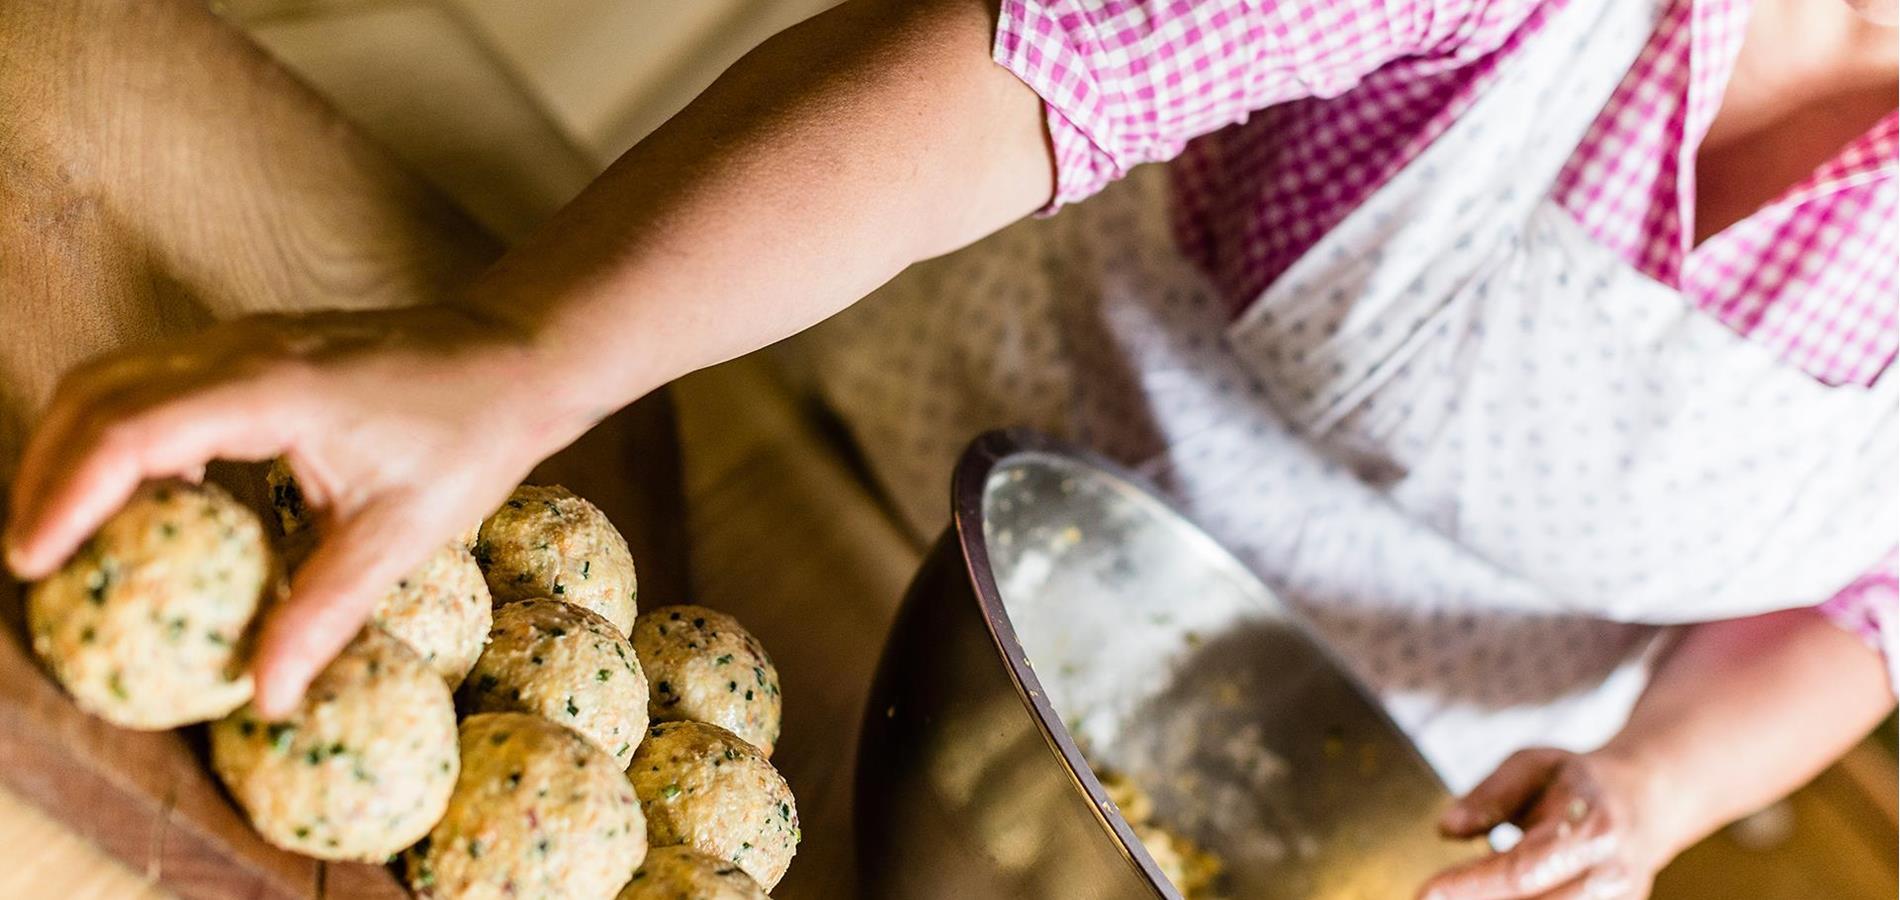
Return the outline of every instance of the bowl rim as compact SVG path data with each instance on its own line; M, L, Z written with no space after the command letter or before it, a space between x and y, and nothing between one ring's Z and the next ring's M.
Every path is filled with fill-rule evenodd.
M1098 823L1114 836L1124 859L1147 879L1157 896L1171 900L1185 900L1153 859L1113 802L1048 698L1021 645L995 579L983 527L983 502L990 474L1016 457L1042 455L1077 462L1186 522L1211 552L1276 600L1277 596L1257 575L1144 478L1097 453L1028 428L1006 428L984 432L969 443L954 469L951 487L951 517L965 567L985 625L1021 702L1029 709L1047 744L1061 759L1073 784L1084 792ZM1304 620L1281 604L1287 624L1307 638L1319 654L1347 678L1440 790L1449 794L1441 776L1379 701Z
M1100 781L1054 709L1028 660L1006 611L994 575L983 530L983 499L990 474L1012 457L1040 453L1077 458L1127 482L1130 478L1120 467L1092 453L1027 429L1004 429L983 433L971 442L957 464L952 479L952 518L965 566L989 634L1020 700L1029 708L1047 744L1059 755L1073 784L1089 798L1091 810L1099 825L1115 836L1123 859L1144 877L1157 896L1171 900L1185 900L1151 856L1107 794Z

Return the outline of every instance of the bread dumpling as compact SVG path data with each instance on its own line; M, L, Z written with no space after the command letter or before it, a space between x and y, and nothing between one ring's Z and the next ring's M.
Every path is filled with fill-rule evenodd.
M655 608L637 617L632 636L633 647L648 678L650 693L649 714L653 721L701 721L727 729L751 743L769 759L780 731L781 703L778 673L761 644L730 615L699 606L681 605Z
M430 834L405 854L407 879L416 896L423 898L544 898L563 900L611 900L644 860L648 845L640 804L619 765L577 734L532 714L506 712L477 714L463 721L460 736L461 769L446 813Z
M690 847L677 845L649 850L644 864L635 872L616 900L770 900L764 890L736 864L706 854Z
M509 604L496 611L487 646L463 687L464 708L474 712L518 711L536 714L578 733L606 752L624 769L644 734L647 723L648 685L628 640L603 618L588 610L547 598Z
M277 846L319 858L380 863L424 836L444 812L458 771L456 716L447 686L409 646L376 628L368 627L314 679L296 709L282 720L265 721L248 705L211 726L212 766L262 836Z
M767 891L774 888L791 863L801 836L794 799L786 782L756 748L726 730L700 722L675 722L651 725L627 772L645 812L649 837L654 846L686 845L739 866Z
M453 688L459 686L482 652L492 625L493 605L484 577L466 547L457 540L443 545L388 590L371 611L370 621L410 646Z
M281 576L258 518L219 487L167 481L144 485L56 572L32 586L27 598L27 620L33 648L82 709L127 728L160 730L221 717L249 700L253 689L244 654L256 615L282 589Z
M598 508L559 486L523 485L481 525L473 552L485 574L496 604L540 597L550 597L594 611L610 621L624 636L631 627L636 614L637 586L634 564L626 541Z

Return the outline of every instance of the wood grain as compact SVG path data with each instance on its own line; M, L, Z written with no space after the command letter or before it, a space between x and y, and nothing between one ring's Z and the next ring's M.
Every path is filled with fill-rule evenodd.
M174 895L127 867L14 793L0 787L0 847L32 847L32 853L9 856L9 865L0 868L0 897L58 897L64 900L168 900Z
M27 430L63 371L92 354L251 312L406 305L440 297L467 281L498 252L498 244L201 5L181 0L8 0L0 8L0 258L0 488L11 477ZM7 787L164 888L187 898L402 897L390 872L375 866L322 864L272 848L255 836L209 775L192 732L143 734L120 730L78 712L35 663L21 638L19 584L0 580L0 777ZM685 577L670 409L663 398L612 418L544 469L609 510L634 544L648 588L677 595ZM659 473L652 481L627 477L635 471Z
M921 554L807 417L804 410L756 355L684 378L677 386L697 601L733 614L767 647L784 687L783 731L772 760L795 792L804 836L796 861L773 893L780 900L825 900L861 896L856 882L853 807L857 739L866 699L886 632Z
M6 351L0 360L0 477L11 471L28 420L70 364L107 348L189 329L247 312L406 304L451 290L496 253L497 246L447 203L403 171L237 33L195 4L170 0L129 4L99 0L12 0L0 6L0 108L8 111L0 142L0 298L4 298Z

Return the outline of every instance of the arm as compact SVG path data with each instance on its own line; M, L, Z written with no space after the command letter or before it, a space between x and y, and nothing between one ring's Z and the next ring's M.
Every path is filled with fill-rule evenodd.
M1676 821L1663 823L1671 839L1661 848L1672 856L1721 826L1761 808L1800 787L1858 742L1894 708L1895 701L1880 654L1855 637L1806 609L1704 625L1692 629L1666 661L1623 732L1599 753L1651 771L1657 793L1678 798Z
M1430 0L1415 9L1431 14L1391 16L1385 0L1324 0L1312 5L1226 0L1190 4L1139 0L853 0L754 51L673 121L633 150L547 227L492 270L461 301L385 315L242 321L166 346L109 356L68 375L26 450L16 484L16 515L6 535L8 563L25 578L54 568L143 478L194 473L206 459L284 455L319 515L320 544L293 579L291 599L268 620L258 647L258 706L282 711L360 624L375 595L436 544L491 509L538 459L573 440L601 416L671 378L772 342L841 309L912 262L962 245L1052 200L1071 201L1132 165L1171 156L1185 140L1275 102L1346 87L1387 61L1410 54L1476 53L1503 40L1540 0ZM991 62L991 36L1004 63Z
M1793 791L1846 751L1893 709L1895 700L1879 653L1809 609L1692 626L1664 660L1623 730L1604 747L1584 755L1544 749L1518 753L1445 815L1445 831L1455 837L1475 837L1508 820L1524 826L1527 834L1517 847L1442 875L1426 887L1425 896L1439 900L1646 896L1653 876L1668 860L1713 831Z
M208 459L287 458L319 515L320 544L293 579L292 598L270 617L259 643L257 704L269 714L287 710L312 676L356 630L379 593L429 551L492 509L539 460L572 441L604 415L678 375L776 340L845 306L914 260L961 245L1045 203L1051 192L1051 166L1035 94L988 58L992 16L985 0L854 2L776 38L744 59L684 113L630 153L533 239L503 260L459 302L385 312L237 320L171 343L108 355L67 374L29 441L14 480L7 563L23 578L40 578L61 562L145 478L195 474Z
M586 394L565 403L577 417L625 402L671 379L794 334L854 302L913 262L956 249L1029 213L1050 198L1053 177L1036 94L988 58L995 0L861 1L842 6L775 37L736 64L687 109L625 155L545 228L509 255L473 291L477 306L529 334L543 359L568 360L585 370Z

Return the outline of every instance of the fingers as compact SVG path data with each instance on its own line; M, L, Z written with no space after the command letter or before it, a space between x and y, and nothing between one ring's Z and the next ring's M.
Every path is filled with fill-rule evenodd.
M1612 858L1616 839L1587 814L1579 821L1559 816L1537 822L1514 849L1459 866L1430 880L1421 893L1422 900L1527 900L1541 897L1564 886Z
M282 717L292 711L311 680L355 636L384 592L440 544L434 529L422 527L401 512L412 505L399 499L381 499L355 515L339 518L329 534L324 535L293 577L289 601L269 614L260 637L255 666L256 708L266 718Z
M1482 834L1511 819L1535 803L1568 755L1563 751L1547 748L1521 750L1505 760L1496 771L1448 809L1440 819L1439 827L1448 837L1467 838Z
M102 384L84 367L63 379L36 427L30 434L13 481L12 490L14 516L8 521L7 546L10 556L23 535L24 527L21 511L38 509L44 483L55 468L70 455L64 452L65 437L77 429L85 410L110 401L126 384Z
M73 401L74 409L51 416L35 435L22 469L26 476L6 534L8 564L21 579L37 579L51 572L148 478L196 476L212 458L254 459L269 455L284 446L288 437L273 425L286 419L267 415L273 396L282 401L269 378L256 378L198 386L156 383L91 401Z
M1638 882L1621 869L1609 867L1596 869L1555 889L1537 896L1534 900L1640 900L1648 895L1646 890L1638 886Z
M1550 891L1535 896L1532 900L1609 900L1608 896L1600 896L1590 893L1590 880L1588 875L1574 880Z

